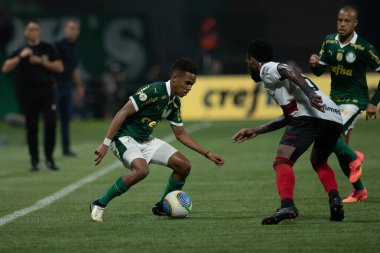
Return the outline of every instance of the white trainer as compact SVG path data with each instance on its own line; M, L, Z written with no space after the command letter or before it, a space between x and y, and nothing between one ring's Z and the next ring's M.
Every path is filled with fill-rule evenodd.
M99 206L93 203L90 205L91 215L91 219L94 221L99 222L103 222L102 216L105 208Z

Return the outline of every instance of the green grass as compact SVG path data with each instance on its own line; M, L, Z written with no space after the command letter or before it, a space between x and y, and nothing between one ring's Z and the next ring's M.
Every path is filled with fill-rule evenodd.
M192 161L192 171L184 188L192 197L193 210L188 218L180 220L152 216L151 207L161 196L170 173L168 168L152 165L150 175L124 195L113 200L106 209L103 223L94 223L89 219L88 204L101 195L126 170L122 166L41 209L18 218L0 227L0 252L192 252L378 252L380 244L380 207L379 132L380 120L359 120L351 141L354 148L363 151L366 156L363 175L369 194L367 202L344 205L346 217L343 222L330 222L327 197L308 161L309 152L299 159L295 167L296 180L295 201L301 213L296 220L283 222L276 226L261 226L261 219L274 211L279 205L272 162L282 130L262 136L243 144L232 144L230 138L238 129L260 122L213 122L209 127L194 133L193 137L201 144L224 157L226 162L224 167L218 168L198 154L176 142L172 143ZM76 159L62 158L59 142L55 153L57 162L61 169L58 173L43 168L39 173L29 173L29 162L23 129L13 129L0 122L0 133L6 133L10 144L0 148L0 218L32 205L37 201L115 162L116 158L109 152L100 166L94 167L93 152L102 140L109 122L88 122L73 122L73 149L80 157ZM335 170L341 194L345 197L351 189L348 181L338 167L336 159L333 155L329 163ZM162 138L170 134L170 129L164 121L155 131L155 135ZM187 127L197 123L186 123Z

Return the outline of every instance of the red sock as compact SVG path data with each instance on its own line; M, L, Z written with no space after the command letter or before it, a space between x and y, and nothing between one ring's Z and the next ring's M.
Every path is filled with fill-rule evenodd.
M277 176L276 177L277 188L280 195L280 200L286 199L290 199L293 200L293 195L295 182L295 178L294 173L292 167L292 163L289 159L281 157L276 157L273 167L276 172Z
M334 173L330 166L325 162L320 165L316 165L314 161L311 161L312 164L315 171L317 172L318 176L326 191L329 192L332 190L336 190L336 192L338 188Z

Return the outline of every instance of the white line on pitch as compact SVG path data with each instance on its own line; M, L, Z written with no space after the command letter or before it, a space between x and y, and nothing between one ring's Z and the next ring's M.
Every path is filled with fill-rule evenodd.
M52 203L64 197L70 193L87 184L94 181L100 177L121 166L121 162L117 161L78 181L63 188L57 192L42 199L38 201L34 204L26 208L22 209L16 211L11 214L4 216L0 218L0 227L18 218L26 215L37 210L42 209L46 207ZM209 127L211 123L205 122L197 124L191 125L187 128L187 132L191 133ZM162 139L167 142L171 142L175 140L175 138L173 135L169 135Z

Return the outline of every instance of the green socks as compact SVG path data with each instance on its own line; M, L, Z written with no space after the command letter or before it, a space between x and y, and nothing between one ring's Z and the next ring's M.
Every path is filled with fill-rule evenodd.
M335 147L334 152L337 156L342 157L342 156L346 158L346 160L351 161L353 161L357 159L358 158L355 152L344 142L342 138L339 138L337 142Z
M335 147L334 152L336 155L343 173L348 177L349 177L350 173L350 168L349 166L350 162L356 160L358 157L354 151L342 140L344 139L339 138ZM364 189L364 185L361 179L359 179L359 180L352 184L355 190L362 190Z
M99 198L99 202L103 205L105 206L114 198L121 195L129 189L129 186L125 185L122 179L122 177L119 177L113 185Z
M175 181L170 175L169 180L167 186L161 199L159 202L160 203L162 203L166 195L170 192L176 190L181 190L183 186L185 183L185 181Z

